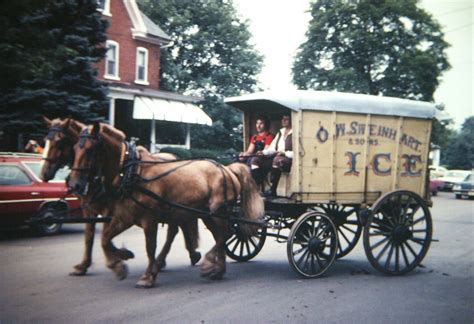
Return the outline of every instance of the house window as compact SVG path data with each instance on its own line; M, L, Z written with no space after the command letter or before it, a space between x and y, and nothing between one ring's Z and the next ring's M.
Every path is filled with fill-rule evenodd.
M110 9L110 0L97 0L97 10L101 12L105 15L111 16Z
M145 48L139 47L137 48L136 67L136 78L135 83L144 84L148 85L148 50Z
M107 40L106 42L106 46L107 50L105 64L105 73L104 78L119 80L119 45L116 41Z

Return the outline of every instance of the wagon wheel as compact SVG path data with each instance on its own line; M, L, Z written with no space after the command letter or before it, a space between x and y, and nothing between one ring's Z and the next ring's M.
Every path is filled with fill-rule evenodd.
M304 214L298 218L296 222L292 226L287 244L287 252L289 263L294 270L303 277L308 278L318 277L324 274L329 268L335 260L338 244L337 231L336 227L329 216L323 213L313 211Z
M430 212L426 204L420 196L410 191L399 190L387 194L381 197L373 206L364 229L364 248L368 259L374 268L384 273L394 275L404 274L414 269L422 260L425 256L430 246L432 234L432 222Z
M362 226L359 215L359 206L345 206L334 204L322 204L318 206L331 218L337 229L338 233L338 245L336 259L342 258L350 252L357 244L362 232Z
M256 256L261 250L265 242L267 229L266 227L262 227L257 230L257 235L247 238L246 235L241 232L239 224L235 222L230 225L232 234L227 240L225 246L226 253L230 258L239 262L245 262L250 260Z

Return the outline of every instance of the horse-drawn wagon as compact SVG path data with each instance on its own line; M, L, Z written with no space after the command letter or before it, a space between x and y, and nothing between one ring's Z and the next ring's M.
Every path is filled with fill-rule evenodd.
M402 99L330 92L302 91L285 92L264 92L228 98L224 102L244 112L244 141L246 147L257 115L265 114L274 122L284 113L291 112L293 131L293 164L290 172L282 176L277 191L279 197L265 200L265 221L270 225L260 231L259 235L248 240L239 235L238 223L234 223L234 235L226 241L227 255L238 261L246 261L256 256L262 248L267 236L276 237L279 241L287 242L287 251L289 262L293 269L304 277L318 277L327 271L335 260L348 254L355 246L362 235L366 255L372 265L379 271L389 274L404 274L418 266L428 251L432 235L432 222L429 207L431 203L428 190L428 158L432 121L437 111L433 104Z
M49 128L42 172L43 178L50 178L60 166L67 164L72 167L68 183L69 189L79 195L86 216L101 215L106 217L91 217L87 219L50 219L41 221L58 222L94 222L111 221L102 234L102 243L108 266L121 280L127 275L124 261L134 256L130 250L115 248L111 240L131 225L140 225L144 231L149 262L146 272L136 285L140 287L153 287L158 270L164 265L164 260L179 225L190 234L197 230L196 216L200 217L213 234L216 244L205 256L201 267L203 276L219 280L225 272L225 254L238 261L248 261L260 252L267 236L276 237L279 242L286 242L289 262L292 268L303 277L318 277L325 273L336 259L349 254L362 235L367 258L376 269L387 274L404 274L418 266L428 251L432 235L428 181L428 156L432 121L437 111L432 104L400 99L327 92L297 91L289 93L258 93L226 99L227 103L244 112L244 137L246 146L258 115L265 114L274 121L284 114L291 114L293 129L293 157L291 170L280 178L277 197L262 200L245 164L236 163L226 166L205 158L178 160L151 155L147 150L125 140L125 134L109 125L97 123L87 126L71 119L47 121ZM167 222L174 227L160 256L155 260L157 222ZM91 263L93 228L89 226L86 235L84 260L75 267L74 274L84 275ZM188 235L187 244L192 264L198 261L193 235ZM257 235L249 237L259 227Z

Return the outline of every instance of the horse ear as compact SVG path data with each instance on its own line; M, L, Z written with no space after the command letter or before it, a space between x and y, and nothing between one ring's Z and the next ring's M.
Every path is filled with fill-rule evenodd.
M93 126L91 133L93 135L97 135L100 131L100 124L99 122L95 122L94 121Z
M43 116L43 119L45 123L46 123L48 127L50 127L52 123L52 121L45 116Z
M65 121L63 128L65 130L67 130L70 126L71 122L71 118L67 118Z

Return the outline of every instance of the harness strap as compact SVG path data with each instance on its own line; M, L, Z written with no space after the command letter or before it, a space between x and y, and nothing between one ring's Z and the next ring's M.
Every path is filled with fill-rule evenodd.
M146 195L160 202L170 206L173 207L186 210L192 212L205 215L208 216L214 216L215 214L208 211L198 209L170 201L166 199L152 191L148 189L138 185L135 185L133 188ZM135 202L141 206L150 210L154 209L148 206L147 206L140 202L135 198L131 195L130 196L134 202Z
M150 178L146 178L139 176L139 179L144 182L146 183L154 181L162 178L185 166L186 166L194 162L195 160L188 161L188 162L171 169L154 177ZM128 167L128 165L125 166ZM131 162L130 164L132 164Z

